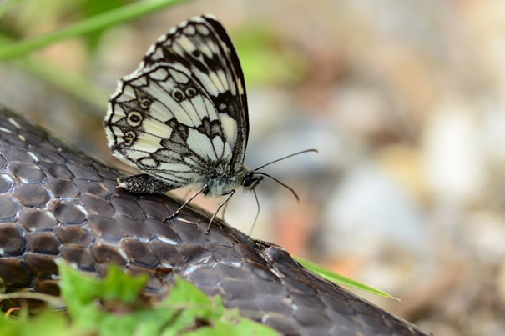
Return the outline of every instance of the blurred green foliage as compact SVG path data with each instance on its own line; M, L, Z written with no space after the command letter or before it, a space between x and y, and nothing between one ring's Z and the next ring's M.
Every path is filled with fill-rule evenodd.
M238 310L229 310L224 307L219 297L210 298L193 285L177 277L175 283L171 288L169 297L160 303L152 305L141 298L140 292L149 279L146 274L134 277L125 274L122 269L114 265L110 265L107 276L101 280L74 269L61 260L59 266L61 297L68 310L68 315L56 312L47 308L34 317L28 315L26 310L22 309L15 314L5 315L0 319L0 328L2 336L35 334L40 335L61 335L92 334L108 336L127 335L229 335L276 335L274 331L264 325L256 323L239 315Z
M266 85L278 84L289 85L300 81L306 73L307 69L306 61L303 55L295 49L286 45L273 29L255 24L251 24L243 27L237 31L233 32L234 43L238 51L247 83L254 85Z
M101 44L103 36L107 30L126 22L131 21L183 1L175 0L150 1L146 2L122 0L81 0L77 1L55 0L42 1L34 0L11 0L4 3L0 9L0 61L23 59L27 55L50 45L72 38L79 38L85 41L85 48L90 62ZM231 32L240 55L247 82L252 85L289 84L299 81L305 73L306 67L303 56L296 50L287 46L275 33L272 29L254 24L246 25L237 32ZM64 70L52 69L53 77L43 76L45 80L79 97L84 96L78 91L99 91L91 88L97 84L82 79L82 85L72 86L61 85L62 82L78 82L78 80L66 80L57 77L73 76ZM44 72L31 68L25 69L38 76ZM91 94L84 97L91 97L90 102L95 104L97 100ZM41 68L45 67L44 60L40 60Z

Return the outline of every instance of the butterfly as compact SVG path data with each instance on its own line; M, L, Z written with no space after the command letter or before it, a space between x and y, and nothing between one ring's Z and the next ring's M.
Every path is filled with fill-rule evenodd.
M134 193L163 193L183 187L189 187L197 191L174 213L163 221L173 218L200 193L210 197L227 196L209 221L207 234L216 215L235 193L236 189L254 190L265 176L271 178L288 189L299 199L294 190L268 174L257 171L267 165L303 152L317 152L312 149L293 154L254 169L245 166L244 161L250 127L244 77L238 56L230 37L221 23L213 15L207 14L183 22L163 36L149 49L139 67L132 73L119 80L116 92L111 96L104 123L108 144L114 156L140 170L140 174L119 178L119 187Z

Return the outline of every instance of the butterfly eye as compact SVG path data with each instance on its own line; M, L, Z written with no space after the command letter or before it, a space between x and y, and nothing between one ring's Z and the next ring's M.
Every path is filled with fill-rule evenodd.
M135 127L139 126L142 120L142 115L138 112L129 112L127 120L129 125L133 127Z
M150 105L150 103L149 99L145 99L147 98L140 100L140 107L144 109L148 109Z
M262 176L258 176L251 174L247 174L249 175L246 175L242 183L243 187L247 189L253 189L262 181L263 177Z
M179 89L175 88L172 93L172 96L177 103L179 103L185 99L185 96L183 91Z
M124 145L128 147L132 145L133 145L136 135L133 131L129 131L125 133L123 137L124 141Z
M192 87L190 87L185 90L186 95L188 98L192 98L192 97L196 96L197 92L196 88Z

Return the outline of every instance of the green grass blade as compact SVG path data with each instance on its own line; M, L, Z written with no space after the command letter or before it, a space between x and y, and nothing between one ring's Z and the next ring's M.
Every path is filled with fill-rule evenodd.
M400 300L387 293L373 287L352 279L346 277L328 270L321 266L304 259L295 256L295 260L312 271L333 282L365 291L385 298L393 299L399 301Z
M32 38L25 41L10 45L4 46L0 51L0 61L25 55L33 51L64 40L99 30L119 24L149 13L154 12L162 8L181 2L181 0L158 0L156 1L136 2L109 12L97 15L51 33Z

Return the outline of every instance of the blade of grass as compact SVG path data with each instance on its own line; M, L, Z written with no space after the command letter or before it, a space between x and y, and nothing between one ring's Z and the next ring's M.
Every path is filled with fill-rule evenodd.
M97 15L51 33L32 38L12 45L3 47L0 51L0 61L25 55L33 51L61 41L115 25L133 19L160 9L184 1L182 0L158 0L154 1L136 2L117 9L112 11Z
M307 268L327 279L333 282L362 290L385 298L393 299L399 301L400 300L387 293L375 288L355 280L345 277L341 275L328 270L321 266L304 259L295 256L295 260Z

